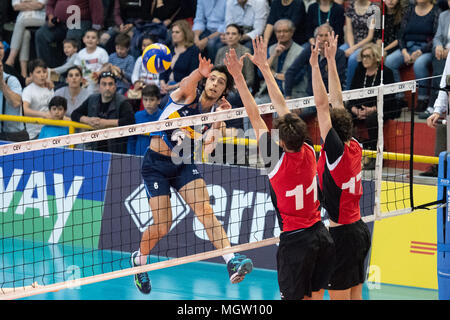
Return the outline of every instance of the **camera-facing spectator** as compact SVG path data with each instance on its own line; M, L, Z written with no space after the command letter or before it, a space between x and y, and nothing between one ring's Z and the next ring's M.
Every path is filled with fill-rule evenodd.
M48 71L46 63L40 59L29 61L28 69L31 82L23 91L22 96L24 114L25 116L42 118L50 118L48 107L48 103L54 94L53 88L48 81ZM37 139L43 125L28 123L26 126L30 139Z
M0 41L0 93L1 97L0 102L0 110L1 114L22 116L22 109L21 105L22 99L21 100L22 88L18 78L4 72L2 60L3 56L3 43ZM1 121L0 125L1 127L0 136L0 140L11 141L17 142L18 141L25 141L30 139L23 123L19 122L5 121Z
M56 120L64 120L66 115L67 107L67 101L64 97L58 96L54 96L50 101L48 106L49 110L49 119ZM64 126L44 125L41 130L39 135L39 139L60 136L69 134L69 128Z
M135 123L133 109L131 105L123 95L117 93L116 78L112 72L102 72L99 76L99 93L92 94L76 109L72 112L71 117L72 121L80 122L89 125L95 129L102 129L129 125ZM92 146L94 150L121 153L127 153L127 138L111 139L97 142Z
M100 30L103 25L104 20L103 13L103 5L102 0L47 0L46 11L47 19L47 23L38 29L35 35L35 44L37 57L43 60L51 68L61 65L64 60L62 53L54 49L51 44L61 42L65 39L74 39L81 43L81 39L86 31L91 28ZM74 16L73 11L70 6L77 6L80 10L80 22Z
M61 87L55 91L55 96L59 96L64 97L67 101L67 107L66 114L69 118L72 112L82 104L89 96L89 91L85 88L82 87L83 77L81 68L77 66L73 66L68 69L66 79L67 86Z

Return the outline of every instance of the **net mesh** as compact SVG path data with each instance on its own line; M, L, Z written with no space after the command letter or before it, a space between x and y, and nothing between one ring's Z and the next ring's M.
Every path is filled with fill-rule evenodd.
M47 292L152 270L179 263L203 260L222 262L221 254L258 248L262 252L251 256L256 267L275 269L275 259L266 259L267 255L274 256L280 229L271 200L268 182L255 142L249 133L235 127L232 137L224 137L211 155L207 156L201 152L196 154L196 169L204 179L212 210L232 247L220 250L211 242L202 217L194 214L195 201L187 203L185 194L181 194L172 187L169 205L173 222L165 225L169 231L151 251L150 265L131 268L130 253L139 249L142 234L155 222L141 174L142 156L108 152L112 146L125 151L127 140L132 137L147 136L150 132L189 127L197 127L217 121L238 122L245 120L246 114L244 107L218 112L94 131L81 132L65 136L0 145L0 225L2 258L0 273L0 292L5 297L17 297ZM413 208L411 193L411 161L405 160L412 157L412 135L411 110L394 108L397 94L415 92L416 81L406 82L343 92L343 97L347 104L374 98L379 107L385 106L385 118L381 117L381 131L376 120L373 128L366 122L356 123L354 136L363 144L366 168L362 175L364 193L360 203L363 220L369 222L380 218L387 212L410 212ZM286 101L291 110L314 106L313 96ZM308 121L309 132L318 152L320 144L317 122L313 119ZM259 105L261 113L270 117L276 109L270 104ZM40 288L28 287L38 281ZM369 167L376 158L376 164L373 170ZM323 211L323 218L326 224L327 216Z

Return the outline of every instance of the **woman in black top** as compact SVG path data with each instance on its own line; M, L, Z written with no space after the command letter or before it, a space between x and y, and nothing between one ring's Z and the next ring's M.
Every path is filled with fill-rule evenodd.
M385 16L384 37L384 44L385 56L395 51L398 47L398 34L404 13L406 7L405 0L385 0L385 4L386 12ZM381 29L378 29L377 44L381 45L382 38Z
M375 44L371 43L364 46L360 53L359 62L352 81L350 89L356 89L377 86L380 84L381 76L381 57L380 48ZM364 144L364 149L376 150L378 134L377 105L377 96L348 101L347 107L351 113L355 123L364 123L368 131L369 139ZM395 99L395 95L385 95L383 108L384 114L384 120L395 118L399 116L399 112ZM388 68L384 66L383 73L383 83L388 84L393 83L394 79L392 71ZM365 164L364 169L371 170L375 168L375 158L370 158Z
M310 44L314 45L314 30L319 26L323 24L328 23L333 29L335 33L338 37L339 45L344 44L344 29L345 21L344 10L343 6L337 3L333 0L319 0L316 2L311 4L308 9L307 16L307 38Z

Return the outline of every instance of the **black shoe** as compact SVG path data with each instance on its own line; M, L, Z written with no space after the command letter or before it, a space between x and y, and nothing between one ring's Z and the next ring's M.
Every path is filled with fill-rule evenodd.
M136 286L139 290L140 292L144 294L148 294L150 293L152 288L151 283L151 282L147 273L148 272L143 272L145 273L139 273L134 275L134 281ZM131 256L131 263L133 267L137 266L134 259L138 254L138 252L134 252Z
M428 170L419 174L420 176L429 177L437 177L438 175L438 166L436 165L432 165Z

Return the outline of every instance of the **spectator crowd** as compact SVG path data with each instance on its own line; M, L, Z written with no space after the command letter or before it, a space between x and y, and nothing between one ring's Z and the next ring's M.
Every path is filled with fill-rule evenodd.
M198 54L207 57L216 65L220 65L229 49L234 48L239 57L252 52L252 38L263 36L272 73L286 99L313 96L309 61L312 45L319 45L319 65L326 87L327 81L326 60L321 51L332 33L338 35L339 49L336 55L336 63L343 88L347 90L380 85L382 39L384 39L384 84L401 81L401 69L410 66L417 80L442 74L450 48L450 0L385 0L385 25L383 34L381 27L381 2L374 0L72 0L3 0L0 5L0 105L3 114L77 121L98 129L156 120L159 114L159 104L167 94L178 88L180 81L198 67ZM1 129L1 140L18 141L67 134L67 129L47 128L36 124L4 122ZM171 67L163 74L150 74L143 65L141 55L148 45L156 42L165 43L173 54ZM376 148L376 101L369 99L348 102L347 108L356 122L363 122L372 129L369 133L372 142L364 146L370 149ZM415 110L423 120L432 115L437 93L428 88L439 85L440 77L419 81L418 100ZM249 60L245 57L243 71L247 83L258 104L269 102L267 89L262 76ZM140 136L130 139L121 147L114 147L114 143L93 146L97 149L123 153L143 154L149 138ZM398 117L400 103L391 103L397 97L387 96L385 106L386 119ZM298 111L301 118L306 119L316 116L315 106ZM242 107L239 95L232 90L227 98L234 107ZM249 124L233 121L232 126L243 128Z

